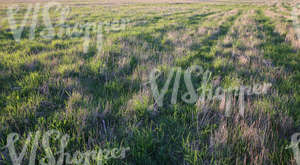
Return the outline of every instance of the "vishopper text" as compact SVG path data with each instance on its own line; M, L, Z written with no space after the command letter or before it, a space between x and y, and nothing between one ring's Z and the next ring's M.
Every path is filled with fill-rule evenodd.
M42 136L41 131L36 131L34 135L31 133L29 134L21 151L21 153L17 154L15 145L18 141L20 136L16 133L12 133L7 136L7 145L3 148L7 148L9 152L9 155L13 165L19 165L24 164L24 158L25 154L29 153L29 144L32 144L30 148L31 150L30 152L29 165L35 165L38 146L41 145L44 150L45 154L44 158L40 159L38 164L45 165L53 165L76 164L80 164L88 165L92 162L98 165L102 165L102 164L110 159L121 159L125 158L126 151L130 151L130 148L120 148L106 149L102 150L102 149L83 152L77 151L72 155L65 151L69 141L69 135L65 134L61 134L61 132L54 130L49 130ZM60 148L59 148L58 152L54 153L51 149L50 142L54 142L53 140L59 140L60 144ZM41 138L41 144L39 143Z
M294 157L296 161L297 165L300 165L300 152L299 148L300 138L300 133L297 133L293 134L291 138L291 142L290 146L286 147L286 149L292 149L293 153L294 153Z
M68 6L65 6L59 3L55 2L50 2L42 6L38 3L33 4L29 4L23 18L20 23L19 28L16 22L15 15L19 14L20 7L15 5L9 7L7 11L8 21L11 30L15 41L20 42L25 27L30 22L29 32L29 40L35 39L37 30L37 25L39 25L42 30L38 33L42 38L50 40L55 38L78 37L84 37L83 49L84 53L87 53L89 48L91 38L91 34L95 34L96 45L98 52L102 49L103 35L103 31L117 31L124 30L125 26L128 21L125 19L121 19L117 21L95 22L86 22L82 24L77 22L72 26L67 24L66 21L72 9ZM54 12L60 12L58 19L57 17L57 22L53 23L54 18L51 18L50 15L52 9L54 9ZM39 15L40 11L42 15L42 21L40 24L38 21ZM32 19L31 22L28 21L30 14ZM44 25L43 27L40 25Z
M213 93L214 88L210 81L212 73L209 71L204 71L201 66L194 65L187 69L184 73L184 82L187 89L187 92L182 95L181 100L187 103L192 104L196 103L203 106L213 100L226 101L226 109L225 114L228 118L231 114L232 98L238 96L239 98L238 100L240 115L244 116L245 100L244 100L246 96L255 95L266 94L268 90L272 85L270 83L256 84L252 86L242 86L225 89L221 87L217 87ZM175 72L176 72L175 80L172 93L171 104L177 104L177 98L182 72L182 68L172 68L168 75L167 79L160 92L156 81L160 76L162 72L158 69L153 69L150 74L150 82L152 93L154 97L156 103L159 107L163 106L164 97L174 76ZM202 81L200 87L196 89L195 88L192 83L192 72L196 72L195 75L198 76L202 75Z

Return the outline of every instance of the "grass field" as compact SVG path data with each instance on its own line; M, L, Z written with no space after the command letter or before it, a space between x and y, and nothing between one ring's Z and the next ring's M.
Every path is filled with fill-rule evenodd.
M65 150L72 153L78 150L83 152L96 149L105 149L130 147L123 159L109 159L101 163L108 164L242 164L280 165L291 164L296 165L296 159L292 149L286 149L290 144L292 135L300 131L300 35L294 25L293 14L296 2L289 1L279 2L241 2L228 1L208 2L156 1L146 2L106 1L100 2L58 1L59 7L49 10L51 22L55 35L47 39L41 35L46 27L42 10L46 3L41 1L36 17L30 12L19 42L15 38L10 25L8 9L16 4L20 7L14 18L19 28L26 16L27 8L31 1L4 1L0 2L0 147L7 145L8 134L15 132L21 135L16 145L19 154L30 132L56 130L71 137ZM219 86L225 89L267 83L273 84L269 91L263 95L245 97L244 116L240 116L238 103L240 98L233 96L230 116L225 114L225 100L187 103L181 99L187 90L183 72L194 64L211 72L207 88L212 89ZM61 10L67 6L71 7L65 23L72 27L88 23L102 22L101 41L97 37L99 33L91 31L89 35L90 41L86 50L84 29L71 28L70 33L59 35ZM183 70L174 74L163 100L163 106L159 106L153 95L153 89L150 84L150 72L157 67L162 73L157 81L159 90L163 88L170 72L174 68ZM2 148L0 152L0 164L13 164L8 148ZM203 91L201 78L192 74L192 82L198 93ZM41 143L37 148L36 164L47 155ZM52 137L51 146L53 153L59 151L60 142ZM172 100L174 92L173 85L177 81L179 85L177 101ZM30 160L30 150L24 156L21 164L27 164ZM31 29L34 18L38 21L33 32ZM34 145L32 141L27 148L31 149ZM180 80L176 81L177 74Z

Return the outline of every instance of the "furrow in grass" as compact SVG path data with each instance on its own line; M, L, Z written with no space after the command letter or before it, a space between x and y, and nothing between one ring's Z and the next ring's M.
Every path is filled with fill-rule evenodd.
M285 75L280 75L277 80L273 87L277 89L279 93L280 98L284 98L286 97L289 99L286 101L282 101L286 99L279 99L283 109L282 110L285 114L289 114L295 122L291 124L290 132L296 127L294 126L299 126L299 111L297 110L299 106L299 83L297 83L297 77L299 77L299 52L295 53L291 45L285 42L285 35L280 33L276 32L275 27L276 22L268 17L266 17L262 11L258 10L256 15L255 20L258 24L261 35L265 36L265 41L259 46L264 52L264 57L272 60L272 61L276 67L280 67L284 69ZM286 163L290 161L291 153L287 151L285 156L280 158L277 155L274 151L274 157L272 157L272 161L274 162ZM283 135L279 134L281 139L274 140L278 143L277 144L276 150L284 150L284 143L286 140L287 134ZM280 128L283 127L283 121L279 121L278 125L274 125L275 129L287 129L285 128ZM277 121L279 119L275 118L273 120ZM273 133L283 133L281 131Z

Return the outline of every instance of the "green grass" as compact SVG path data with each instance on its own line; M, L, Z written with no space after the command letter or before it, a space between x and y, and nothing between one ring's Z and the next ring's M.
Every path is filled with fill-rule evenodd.
M51 40L42 38L39 34L43 29L43 23L37 25L35 40L29 40L30 22L26 26L20 42L15 42L7 20L0 27L0 147L5 146L8 133L17 132L22 136L18 145L19 152L29 132L44 131L54 129L71 136L66 151L73 153L78 150L83 151L97 149L129 147L125 159L111 159L105 164L258 164L291 164L294 160L292 151L284 149L290 142L290 136L297 131L300 124L300 64L300 52L285 40L286 36L276 32L276 20L263 13L267 10L280 10L276 6L232 3L225 4L187 3L180 4L172 3L110 5L109 7L100 5L73 5L67 23L73 27L76 23L95 22L108 22L128 19L123 30L110 30L108 25L104 31L102 49L99 53L95 44L96 33L91 33L92 42L87 53L83 52L83 36L61 37L56 36ZM172 79L163 101L163 106L156 109L154 99L148 82L151 69L160 68L163 76L157 81L161 90L172 67L180 67L183 71L193 65L198 65L212 72L210 81L220 78L220 86L226 88L272 81L272 91L265 96L251 96L247 102L245 117L238 117L238 104L232 107L233 114L228 118L219 107L219 101L208 103L204 108L195 103L191 104L185 103L181 98L187 91L182 72L176 104L172 104L171 100L175 75ZM11 164L7 150L1 150L0 164ZM255 49L259 54L250 54L248 63L242 65L238 58ZM202 79L193 75L192 81L195 89L200 88ZM37 161L46 156L43 147L38 146ZM248 42L250 36L259 41L258 45L251 46ZM59 151L59 142L53 140L52 151ZM258 60L270 60L272 64L269 68ZM0 17L6 18L6 7L0 9ZM16 17L20 21L27 10L23 9ZM291 11L290 3L284 3L283 7ZM52 11L51 18L59 18L59 14ZM30 154L26 154L24 160L28 164ZM38 16L40 22L42 17L41 12ZM232 39L225 44L227 38ZM56 24L60 23L52 20Z

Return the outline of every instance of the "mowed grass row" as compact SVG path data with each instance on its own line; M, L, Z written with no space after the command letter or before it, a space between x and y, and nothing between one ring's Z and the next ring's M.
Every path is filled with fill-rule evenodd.
M297 83L299 75L299 51L285 40L285 36L274 32L274 20L265 16L263 9L282 10L281 6L240 5L236 4L215 5L198 3L200 4L159 4L143 5L71 6L71 11L67 23L72 26L79 22L108 22L127 18L125 30L109 31L110 26L104 27L102 49L99 53L93 41L87 54L83 52L83 36L56 38L52 40L43 39L37 34L35 40L29 40L30 24L26 26L20 44L14 40L7 21L0 27L0 96L1 146L5 146L7 134L17 132L23 135L19 143L24 144L27 133L42 130L56 129L71 136L70 143L66 150L72 153L78 150L85 151L99 148L130 147L124 160L109 160L107 164L278 164L290 164L295 162L291 151L285 149L289 142L291 135L299 124L299 96ZM165 84L168 74L173 67L179 67L183 70L193 65L199 65L212 71L212 80L220 80L219 85L225 88L238 85L250 85L254 83L272 82L272 92L267 96L252 98L247 102L245 118L238 117L237 107L233 107L234 112L229 119L219 107L219 102L210 103L203 107L196 104L187 104L179 99L186 91L184 80L180 79L180 84L177 104L171 104L173 79L165 97L163 107L156 108L151 90L148 84L150 71L154 68L160 68L165 76L158 81L160 89ZM2 152L4 164L10 164L7 150ZM58 24L59 14L54 12L50 14L54 19L53 23ZM198 88L201 84L201 79L195 78L192 85ZM42 148L38 148L37 160L44 157ZM40 21L37 26L37 32L42 31L44 25ZM26 7L16 18L22 21ZM59 149L59 142L52 145L54 151ZM6 8L1 10L1 17L6 17ZM90 38L95 38L96 34L92 33ZM30 155L25 155L26 162ZM251 42L247 41L251 35ZM43 18L39 15L39 21Z

